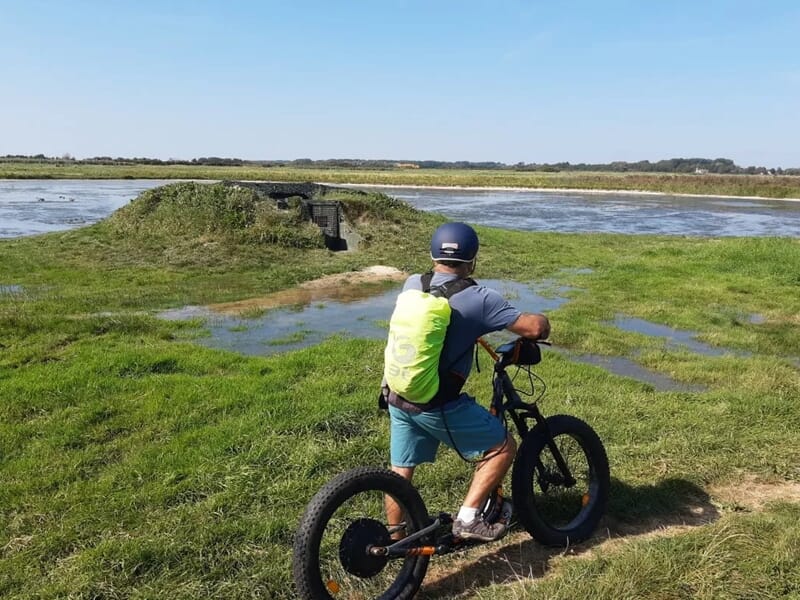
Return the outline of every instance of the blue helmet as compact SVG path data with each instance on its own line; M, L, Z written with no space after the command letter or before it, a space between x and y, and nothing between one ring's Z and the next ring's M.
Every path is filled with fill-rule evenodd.
M431 258L436 261L472 262L476 257L479 247L479 242L477 234L474 229L465 223L451 222L440 226L433 234L430 248Z

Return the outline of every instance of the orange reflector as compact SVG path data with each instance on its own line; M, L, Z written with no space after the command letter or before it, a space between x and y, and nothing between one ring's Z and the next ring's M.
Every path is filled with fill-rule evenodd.
M589 494L584 494L582 497L582 506L584 507L588 505L590 501L591 498L590 498Z
M339 584L335 581L333 580L329 580L326 584L326 586L329 592L333 594L337 594L340 592L340 588Z

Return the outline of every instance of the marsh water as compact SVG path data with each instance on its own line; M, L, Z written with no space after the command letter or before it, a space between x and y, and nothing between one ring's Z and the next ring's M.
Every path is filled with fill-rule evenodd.
M100 221L144 191L168 183L160 180L0 180L0 238L4 238L38 234L75 228Z
M508 229L584 233L595 232L633 234L652 234L715 237L744 236L777 236L800 237L800 202L773 200L760 200L705 196L695 197L658 194L636 194L511 190L457 190L398 188L380 188L383 192L425 210L442 213L451 219Z
M594 232L704 236L779 236L800 237L800 202L724 198L720 197L680 197L667 195L513 190L477 190L394 187L374 189L406 201L419 209L441 213L452 219L504 228L531 231ZM0 180L0 238L22 236L74 228L99 221L146 190L170 182L155 180Z

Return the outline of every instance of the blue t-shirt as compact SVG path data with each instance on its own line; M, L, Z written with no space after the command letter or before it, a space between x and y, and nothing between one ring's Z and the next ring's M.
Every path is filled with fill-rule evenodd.
M451 318L445 339L440 362L440 371L454 371L466 379L472 369L472 355L470 351L479 337L491 332L502 330L513 324L522 313L510 304L497 291L480 285L471 286L457 293L450 298ZM436 287L458 278L456 275L434 272L430 287ZM409 277L404 284L403 291L410 289L422 290L421 275L417 274Z

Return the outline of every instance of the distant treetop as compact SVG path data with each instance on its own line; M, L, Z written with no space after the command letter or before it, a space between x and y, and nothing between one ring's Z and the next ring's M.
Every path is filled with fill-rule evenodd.
M0 158L2 162L59 163L118 165L142 164L147 165L253 166L328 169L363 169L367 170L382 169L460 169L556 172L565 171L628 172L692 173L701 174L749 174L800 175L800 168L769 168L761 166L742 167L735 164L733 160L726 158L673 158L652 162L645 160L636 162L616 161L609 163L529 163L519 162L512 165L491 161L480 162L464 161L357 159L330 159L316 160L305 158L290 160L246 160L237 158L205 157L189 159L171 159L165 160L141 157L130 158L101 156L77 160L68 153L58 157L48 157L43 154L31 155L6 155Z

